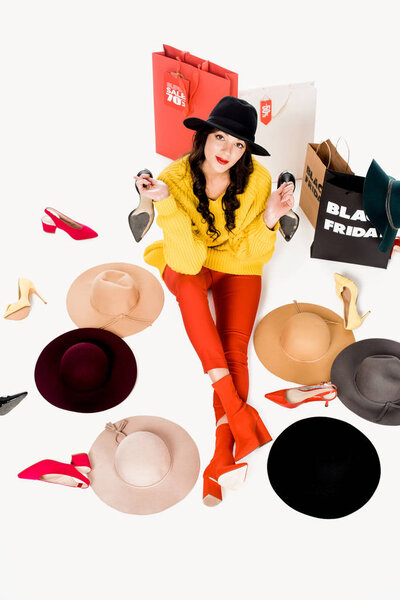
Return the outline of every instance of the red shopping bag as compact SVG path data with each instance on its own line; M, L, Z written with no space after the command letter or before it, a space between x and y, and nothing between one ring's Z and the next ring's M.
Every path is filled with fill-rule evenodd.
M193 132L184 127L183 120L190 115L206 119L214 106L223 96L230 95L237 97L238 91L238 74L210 62L169 46L163 45L164 51L153 53L153 81L156 152L174 160L191 149Z

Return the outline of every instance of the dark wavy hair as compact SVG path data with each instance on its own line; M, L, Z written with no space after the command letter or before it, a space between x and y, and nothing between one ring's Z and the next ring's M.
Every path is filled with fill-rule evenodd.
M210 133L215 133L219 129L201 129L196 132L193 138L193 147L188 157L193 183L193 191L199 202L197 210L208 225L207 233L212 237L214 241L221 235L220 231L215 228L215 217L210 211L208 198L205 190L206 186L206 179L201 167L205 159L204 149L207 138ZM222 201L222 205L225 215L225 229L229 231L233 230L235 226L235 211L239 208L240 204L237 195L243 193L247 185L250 175L253 171L253 165L251 153L247 148L244 153L234 166L230 168L230 183L224 194Z

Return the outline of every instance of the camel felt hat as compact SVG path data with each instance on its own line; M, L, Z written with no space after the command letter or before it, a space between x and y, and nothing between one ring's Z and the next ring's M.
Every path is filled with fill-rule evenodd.
M94 327L106 329L121 337L125 337L139 332L151 325L161 312L164 301L164 295L161 285L157 280L147 269L128 263L109 263L96 266L85 271L74 280L67 294L67 310L73 322L79 327Z
M164 418L153 416L135 416L120 421L114 424L108 423L103 431L94 442L89 452L89 456L92 470L89 476L92 488L101 500L113 508L122 512L141 515L157 513L169 508L183 499L193 487L199 474L200 462L197 446L189 434L182 427Z
M254 336L254 345L258 358L269 371L287 381L308 385L330 380L330 372L333 361L339 352L354 341L354 336L352 332L344 329L343 320L334 312L320 305L294 302L278 308L267 314L257 325Z
M352 513L364 506L374 493L379 483L381 471L379 458L375 448L368 438L355 427L341 420L325 417L312 417L295 422L282 432L274 442L269 453L267 469L270 482L277 495L290 507L304 514L320 518L330 519L343 517Z
M102 411L118 405L130 394L136 381L137 373L136 361L131 349L120 337L108 331L94 328L81 328L64 333L50 342L40 354L35 367L35 380L38 390L47 401L58 408L76 412L89 413Z
M392 340L377 338L370 338L358 342L344 349L336 358L333 364L331 374L332 380L338 388L338 397L344 405L359 416L372 422L387 425L400 425L400 343Z

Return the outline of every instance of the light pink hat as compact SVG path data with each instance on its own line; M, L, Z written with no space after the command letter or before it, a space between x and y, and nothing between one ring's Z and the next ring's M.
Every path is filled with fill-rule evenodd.
M151 416L136 416L114 423L108 423L103 431L94 442L89 452L89 456L92 470L89 476L92 488L101 500L113 508L122 512L141 515L161 512L182 500L192 489L198 477L200 462L197 446L189 434L180 426L163 418Z
M90 327L106 329L121 337L125 337L139 332L151 325L161 312L164 302L164 295L162 287L154 275L144 268L128 263L109 263L96 266L85 271L74 280L67 294L67 310L73 322L79 327Z

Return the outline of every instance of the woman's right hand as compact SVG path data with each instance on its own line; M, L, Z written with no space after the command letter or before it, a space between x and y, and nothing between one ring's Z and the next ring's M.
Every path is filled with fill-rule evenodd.
M170 195L168 186L163 182L159 180L155 180L147 174L143 174L140 176L134 176L139 193L151 198L154 202L160 201L166 198Z

